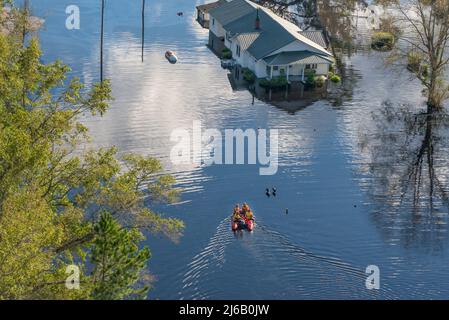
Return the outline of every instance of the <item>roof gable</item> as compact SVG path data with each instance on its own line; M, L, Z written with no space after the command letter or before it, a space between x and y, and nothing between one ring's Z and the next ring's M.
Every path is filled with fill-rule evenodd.
M324 48L328 48L329 45L326 40L322 31L318 30L314 31L302 31L301 34L307 38L318 44L322 47Z
M209 11L210 15L223 26L244 16L256 10L256 5L250 1L242 0L233 0L223 4Z
M207 12L220 6L227 3L229 1L225 0L220 0L213 2L200 5L199 5L196 7L199 11L207 13Z

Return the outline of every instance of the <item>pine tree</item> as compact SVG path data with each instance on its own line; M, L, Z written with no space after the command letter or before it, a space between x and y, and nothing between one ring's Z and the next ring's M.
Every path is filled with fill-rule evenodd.
M113 300L135 298L145 298L149 288L147 285L139 286L137 283L146 266L147 261L151 255L147 246L142 249L138 248L139 241L143 239L142 234L136 229L127 230L122 228L113 218L108 212L103 212L98 222L95 226L95 231L96 235L92 250L92 262L95 266L93 273L93 298L103 300Z

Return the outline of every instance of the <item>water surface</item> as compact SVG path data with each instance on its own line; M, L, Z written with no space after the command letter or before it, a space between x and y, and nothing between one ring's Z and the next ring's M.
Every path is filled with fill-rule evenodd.
M406 163L407 150L403 148L404 157L393 163L378 158L391 156L397 150L381 148L383 144L394 146L393 142L379 138L382 112L388 105L397 111L402 106L419 113L424 103L419 83L411 80L407 73L384 68L382 55L377 53L360 53L346 59L347 73L343 94L336 100L318 102L293 114L256 100L254 106L249 91L232 91L225 70L221 69L219 61L206 47L208 32L195 23L195 1L156 0L148 1L147 12L145 63L140 62L140 1L107 0L106 12L105 51L105 76L111 80L115 99L104 118L84 117L83 121L89 126L96 147L116 145L122 152L135 152L160 158L185 191L179 204L155 207L158 211L183 219L187 225L184 236L177 245L165 239L150 236L147 242L153 254L148 266L156 279L149 299L304 299L447 298L449 293L447 218L448 208L444 201L435 201L434 208L427 208L424 202L418 214L415 203L405 200L399 205L395 202L400 190L391 186L386 177L396 177L392 168L385 174L381 169L389 165L401 169ZM270 128L280 130L279 171L275 176L259 176L259 167L252 165L214 166L173 166L169 160L171 147L170 134L176 128L191 128L195 119L209 128L225 129ZM99 1L83 0L41 0L34 4L34 12L46 19L45 27L40 34L46 62L59 58L72 67L73 73L89 84L99 79ZM245 201L252 205L259 223L253 233L232 234L227 218L234 204ZM81 30L65 30L65 7L75 3L81 8ZM381 273L381 291L365 289L365 267L373 264L379 266ZM441 184L447 181L446 149L440 147L435 165ZM164 52L168 49L176 51L180 62L173 66L164 59ZM265 187L277 186L277 197L265 197ZM397 123L389 129L401 137L404 129ZM440 125L434 133L445 132ZM176 15L180 11L184 12L183 18Z

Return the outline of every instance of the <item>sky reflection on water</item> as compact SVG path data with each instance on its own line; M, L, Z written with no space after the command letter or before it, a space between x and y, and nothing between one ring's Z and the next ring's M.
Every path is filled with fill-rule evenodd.
M188 229L178 245L164 239L148 238L153 255L149 265L157 280L149 297L164 299L215 298L257 299L268 298L284 299L317 298L353 299L360 298L447 298L449 290L447 231L447 206L436 202L435 212L423 211L428 215L442 215L442 219L421 220L421 227L416 229L411 206L406 204L397 209L387 205L393 196L380 187L377 170L372 165L377 153L365 135L378 133L379 128L373 115L385 108L385 102L394 107L407 104L419 110L423 104L420 86L406 75L383 68L382 55L374 53L357 54L346 61L347 75L345 96L337 102L321 101L293 114L259 101L251 106L251 94L246 91L232 91L225 71L220 68L219 61L205 46L208 33L194 21L194 8L198 1L150 1L148 5L145 62L140 63L140 1L128 1L124 10L123 0L109 0L106 10L105 75L111 80L115 99L104 118L83 118L91 130L95 147L116 145L122 152L135 152L158 156L186 191L180 204L167 206L157 206L158 210L185 220ZM279 171L275 176L259 176L257 166L173 166L168 159L172 145L169 138L173 128L191 128L193 120L199 120L209 128L243 128L275 128L280 130ZM41 34L45 62L60 58L72 67L73 73L89 84L99 79L99 6L91 0L40 0L34 10L46 18L46 25ZM260 224L253 234L233 235L226 219L234 204L243 201L251 203ZM81 10L81 31L65 30L65 6L78 3ZM381 272L381 290L377 292L365 290L365 267L371 264L379 265ZM168 64L163 55L167 48L176 51L181 61L175 65ZM448 180L445 163L436 161L441 179ZM265 197L265 187L278 188L277 197ZM444 160L447 156L446 149L441 149L438 158ZM177 11L184 11L183 18L176 15Z

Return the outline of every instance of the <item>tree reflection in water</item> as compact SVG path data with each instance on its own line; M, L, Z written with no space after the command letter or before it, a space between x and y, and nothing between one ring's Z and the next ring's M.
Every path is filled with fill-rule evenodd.
M381 111L373 114L373 118L375 125L373 132L361 135L360 144L361 152L369 158L365 167L370 175L370 193L375 199L375 203L382 204L373 216L376 225L380 227L386 238L391 241L399 241L405 246L419 246L429 249L436 249L443 244L442 240L447 237L447 213L449 205L449 116L442 112L415 112L408 106L396 107L386 102Z

